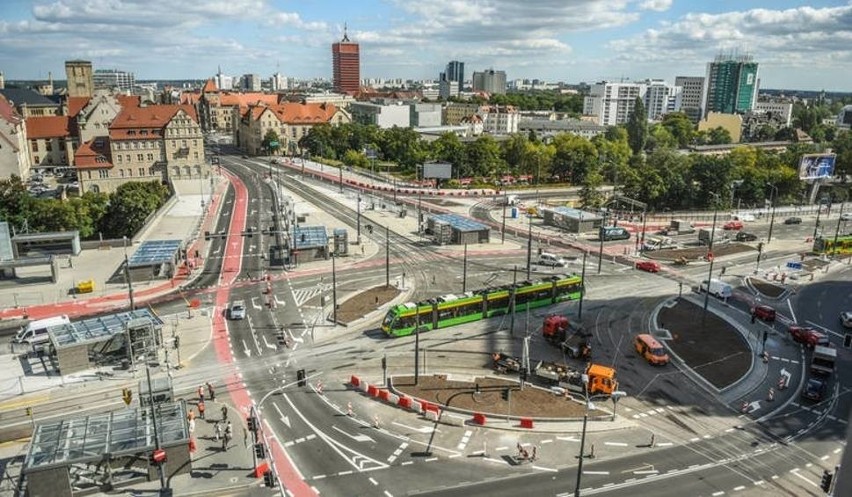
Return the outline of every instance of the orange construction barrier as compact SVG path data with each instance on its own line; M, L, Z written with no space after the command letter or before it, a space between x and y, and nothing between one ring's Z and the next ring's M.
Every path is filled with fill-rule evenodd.
M368 395L374 397L378 395L378 388L374 385L369 385L367 391Z
M526 417L520 419L520 426L521 428L532 429L533 427L533 419L531 418L526 418Z
M270 469L269 466L268 462L264 461L258 464L255 468L253 473L255 478L260 478Z
M411 398L409 397L402 396L399 398L398 405L401 407L406 408L410 408L411 406Z
M192 454L193 453L196 451L196 443L194 437L190 437L189 440L189 450Z
M358 387L360 384L360 378L354 375L350 377L350 384L355 387Z
M474 422L475 423L484 426L486 423L486 418L484 414L480 413L475 413L473 418Z

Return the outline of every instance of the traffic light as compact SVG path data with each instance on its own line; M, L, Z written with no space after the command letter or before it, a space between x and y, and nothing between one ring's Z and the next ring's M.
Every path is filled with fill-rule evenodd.
M179 336L175 336L174 339L174 348L177 349L180 347L180 338Z
M758 250L759 254L762 253L764 245L764 244L765 243L762 242L758 243Z
M125 404L129 406L132 401L132 390L129 388L123 388L122 391L122 397Z
M511 394L511 389L509 388L504 388L503 392L502 393L502 399L509 402Z
M306 374L304 369L300 369L298 370L297 371L297 383L299 387L307 387Z
M247 426L249 431L254 432L257 430L257 421L255 417L251 416L250 416L246 418L247 424Z
M264 485L269 488L273 488L277 486L277 481L272 471L268 470L263 474L264 481Z
M845 348L849 348L852 347L852 334L848 333L844 335L844 339L843 343Z
M261 443L256 443L254 446L255 453L258 459L263 459L266 457L266 453L265 446Z
M211 238L211 236L210 231L204 231L204 237L205 241L209 241Z
M821 481L820 487L824 492L828 492L830 490L831 484L833 478L833 474L828 470L824 470Z

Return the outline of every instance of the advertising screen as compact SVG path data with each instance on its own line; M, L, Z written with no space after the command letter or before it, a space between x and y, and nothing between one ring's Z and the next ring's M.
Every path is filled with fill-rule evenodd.
M804 180L811 179L818 179L832 177L834 174L836 154L807 154L802 157L799 168L799 177Z

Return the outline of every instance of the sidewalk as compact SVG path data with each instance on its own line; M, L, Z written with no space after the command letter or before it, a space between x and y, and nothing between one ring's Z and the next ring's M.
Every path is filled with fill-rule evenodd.
M13 284L0 286L0 300L13 304L0 311L0 320L39 319L59 314L65 314L74 317L103 312L127 306L129 302L127 285L123 283L109 283L111 278L120 271L126 256L132 256L135 249L129 244L123 248L105 248L84 250L77 256L61 259L57 283ZM220 201L227 189L228 183L224 176L215 176L211 200L210 184L197 180L179 180L174 182L176 196L155 217L150 226L143 228L141 237L133 243L151 240L182 239L186 245L191 258L197 249L200 256L208 248L200 234L214 222L221 207ZM193 276L180 269L171 280L158 279L133 283L135 302L139 305L150 299L167 293L191 280ZM85 280L95 280L95 290L93 294L76 295L70 292L76 283ZM17 272L23 277L41 275L46 271L42 268L23 268ZM202 261L194 261L195 267L200 268Z

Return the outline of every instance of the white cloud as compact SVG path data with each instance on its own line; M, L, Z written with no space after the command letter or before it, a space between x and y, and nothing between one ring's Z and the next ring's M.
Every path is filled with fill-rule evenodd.
M639 8L642 10L649 10L653 11L662 12L667 11L671 6L673 2L672 0L645 0L640 3Z

